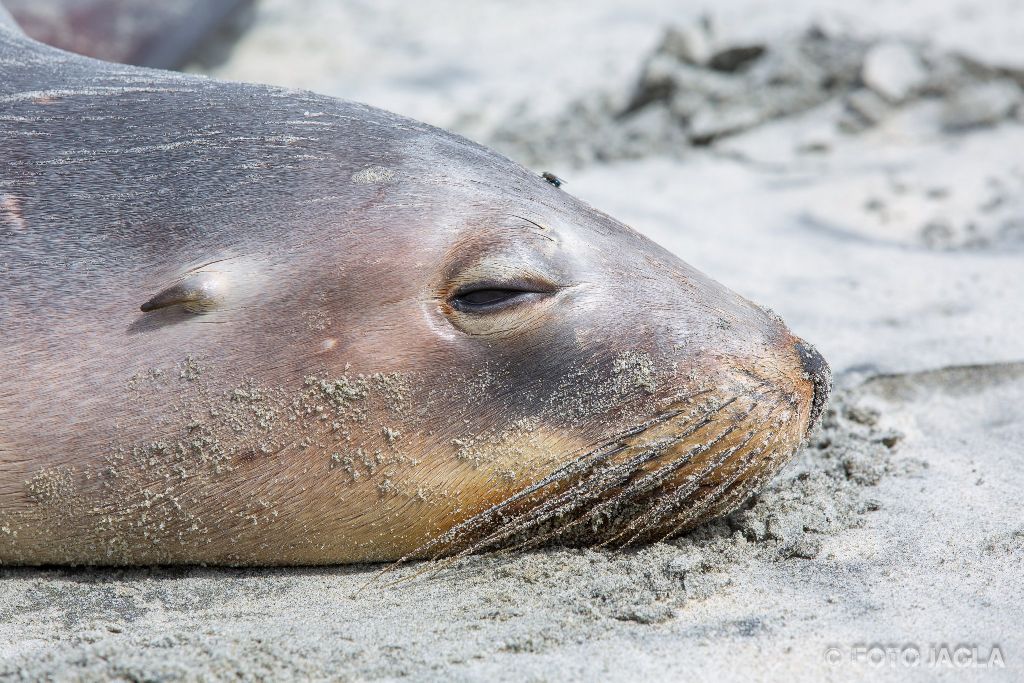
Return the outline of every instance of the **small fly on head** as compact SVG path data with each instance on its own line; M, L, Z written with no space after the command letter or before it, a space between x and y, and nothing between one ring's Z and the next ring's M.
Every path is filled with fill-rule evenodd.
M541 175L543 179L553 185L557 188L560 188L565 181L552 173L545 170Z

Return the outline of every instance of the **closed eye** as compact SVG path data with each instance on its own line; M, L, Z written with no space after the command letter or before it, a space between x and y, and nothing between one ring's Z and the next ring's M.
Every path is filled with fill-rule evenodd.
M452 307L458 311L465 313L489 313L504 310L514 305L527 302L551 293L550 290L532 286L520 287L518 283L514 286L481 285L465 287L455 294L450 300Z
M520 290L488 288L469 291L454 297L452 301L453 307L462 312L473 313L492 312L506 307L524 299L529 295L536 293Z

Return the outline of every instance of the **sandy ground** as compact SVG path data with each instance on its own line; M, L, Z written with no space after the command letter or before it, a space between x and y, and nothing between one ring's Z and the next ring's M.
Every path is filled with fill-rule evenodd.
M468 559L448 568L410 566L379 576L380 567L279 570L0 570L0 679L109 680L622 680L1021 680L1024 676L1024 520L1019 493L1024 487L1024 271L1024 2L753 3L667 2L349 2L265 0L225 63L193 67L220 77L305 87L389 108L475 137L536 168L567 178L565 189L638 228L726 284L779 312L796 332L816 343L836 371L837 391L824 423L795 461L765 492L733 515L674 541L624 553L566 550Z

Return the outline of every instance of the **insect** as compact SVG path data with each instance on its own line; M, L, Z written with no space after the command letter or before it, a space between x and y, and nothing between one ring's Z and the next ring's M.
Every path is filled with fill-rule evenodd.
M541 177L548 182L553 185L557 188L560 188L565 181L552 173L548 171L541 172Z

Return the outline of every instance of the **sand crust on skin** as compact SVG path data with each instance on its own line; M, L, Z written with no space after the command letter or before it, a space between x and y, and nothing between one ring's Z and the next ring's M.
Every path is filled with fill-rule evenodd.
M1024 310L1021 304L1021 82L1024 4L879 2L868 11L837 2L751 3L594 2L586 8L532 1L512 7L451 2L349 4L267 0L226 63L207 69L222 77L273 81L369 102L466 133L567 180L566 189L627 222L740 293L771 307L830 360L838 386L822 425L783 473L738 512L674 540L623 552L555 548L523 554L472 557L433 571L409 564L379 577L379 565L306 569L0 569L0 680L250 680L296 678L315 680L862 680L870 675L895 680L1019 680L1024 674L1019 608L1024 600L1024 521L1019 504L1024 475ZM719 86L742 124L695 142L682 103L657 95L627 117L619 117L670 42L676 52L665 73ZM792 54L815 30L843 68L857 73L830 90L796 78L796 94L781 103L743 96L758 60ZM855 658L858 645L932 646L945 643L1001 648L1005 667L871 665ZM65 474L55 471L35 487L41 497L60 495ZM729 73L685 63L714 58L750 63ZM862 82L866 55L877 48L866 83ZM715 29L701 44L703 14ZM458 29L468 37L458 45L445 38ZM464 454L472 462L477 444L466 442Z

